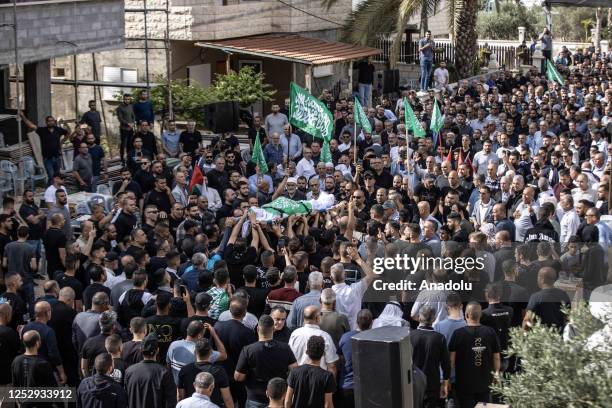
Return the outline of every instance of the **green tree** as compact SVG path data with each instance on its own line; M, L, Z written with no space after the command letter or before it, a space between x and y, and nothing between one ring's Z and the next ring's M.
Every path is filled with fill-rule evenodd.
M503 40L516 40L518 37L518 27L522 26L526 28L526 38L531 38L538 35L540 30L538 17L537 13L527 9L524 5L511 2L503 2L500 6L500 12L479 12L477 26L478 37L482 39Z
M577 334L568 341L564 341L557 330L536 323L530 332L516 328L511 330L511 342L508 353L519 357L522 369L521 373L505 376L498 385L493 387L496 392L502 395L505 402L515 408L551 408L566 407L571 408L612 407L612 376L610 370L612 359L612 347L591 347L590 336L602 327L602 323L593 317L583 302L569 312L569 318Z
M217 75L214 86L213 92L218 100L223 101L237 100L242 107L247 107L259 101L270 101L276 92L271 85L264 83L265 77L263 73L256 73L253 67L247 66L243 66L239 72L231 71L225 75Z

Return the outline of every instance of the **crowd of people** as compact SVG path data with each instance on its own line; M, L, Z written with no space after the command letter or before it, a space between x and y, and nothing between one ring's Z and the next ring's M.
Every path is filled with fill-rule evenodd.
M14 198L4 197L0 225L0 255L4 288L0 306L0 384L21 387L73 386L81 407L354 407L362 378L354 377L351 337L361 331L390 326L405 326L412 346L414 406L438 407L451 398L461 408L492 400L490 386L500 374L520 371L520 361L505 356L511 327L529 328L538 321L562 330L567 320L561 308L573 300L555 284L568 280L588 299L589 293L608 282L607 251L612 235L605 218L609 211L612 116L612 55L592 52L569 64L564 85L549 81L535 70L522 74L507 71L424 95L405 89L397 99L379 98L379 105L365 107L372 133L355 124L354 100L324 93L322 99L334 114L334 135L329 145L333 162L321 161L322 142L290 125L286 106L273 105L268 116L256 116L248 130L249 146L242 148L235 135L220 135L207 144L192 120L182 132L169 120L158 138L150 128L156 118L144 90L135 104L127 94L117 110L121 137L122 178L110 186L115 204L110 212L103 204L92 204L90 219L74 224L67 202L68 191L59 168L60 142L69 135L48 116L44 127L25 121L39 135L50 183L39 206L32 191L26 190L17 209ZM71 137L75 147L74 171L79 188L89 191L105 181L106 167L93 112ZM483 258L484 268L469 267L463 272L425 267L411 274L393 268L374 274L376 258L412 257ZM282 197L295 201L327 198L335 204L326 210L260 221L253 210ZM404 279L443 285L452 280L471 284L471 290L424 289L375 292L376 281L394 282ZM417 139L404 121L404 101L409 103L428 135ZM269 169L264 171L248 159L258 137ZM429 129L436 98L443 115L443 127L433 136ZM168 157L180 159L176 166L167 166Z

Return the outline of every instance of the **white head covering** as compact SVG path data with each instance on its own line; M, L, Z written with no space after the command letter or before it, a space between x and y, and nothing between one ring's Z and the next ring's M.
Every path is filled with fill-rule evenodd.
M400 306L397 302L389 302L385 307L383 311L380 316L373 321L372 328L376 328L380 327L391 326L400 327L405 326L409 326L408 322L402 318L403 312Z

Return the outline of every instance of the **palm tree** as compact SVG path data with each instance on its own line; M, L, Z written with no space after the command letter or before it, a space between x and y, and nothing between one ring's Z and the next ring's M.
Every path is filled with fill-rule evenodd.
M389 57L391 68L396 66L400 52L402 37L408 21L415 15L430 16L440 11L439 6L442 0L365 0L350 15L343 29L343 39L348 42L362 45L375 46L382 35L393 35L394 39ZM445 0L449 18L449 30L451 41L455 48L455 66L460 77L464 78L473 75L477 50L477 43L476 24L479 0ZM329 7L339 0L323 0L324 4Z

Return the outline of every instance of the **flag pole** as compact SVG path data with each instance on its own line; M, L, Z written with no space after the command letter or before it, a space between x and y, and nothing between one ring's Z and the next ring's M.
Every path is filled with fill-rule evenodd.
M355 119L354 124L354 162L356 165L357 161L357 122Z

